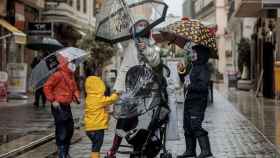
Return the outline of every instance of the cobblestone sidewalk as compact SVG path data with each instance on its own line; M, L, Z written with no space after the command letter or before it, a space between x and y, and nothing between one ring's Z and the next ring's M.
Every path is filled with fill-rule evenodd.
M215 90L215 101L213 105L209 105L204 122L204 126L209 132L210 139L213 153L216 158L280 158L279 152L277 150L274 145L271 144L255 127L252 123L245 118L242 114L238 112L235 108L230 102L217 92ZM167 146L168 150L172 152L174 158L175 157L184 151L184 140L182 126L182 117L183 105L177 105L178 113L179 118L178 123L180 131L180 140L167 142ZM72 157L79 158L90 158L90 141L85 135L82 140L82 141L72 146L71 151ZM114 130L115 121L111 119L111 127L106 134L103 148L101 153L105 154L107 150L111 147ZM127 155L119 155L116 157L130 157Z

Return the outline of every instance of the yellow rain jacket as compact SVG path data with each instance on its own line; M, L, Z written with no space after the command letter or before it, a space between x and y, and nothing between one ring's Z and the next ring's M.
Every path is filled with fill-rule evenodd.
M101 78L96 76L91 76L86 79L85 85L86 95L87 93L85 104L85 115L84 119L85 125L85 130L88 131L93 131L97 130L106 129L108 128L109 116L106 107L112 104L118 100L118 95L114 93L109 97L104 96L105 90L105 85Z

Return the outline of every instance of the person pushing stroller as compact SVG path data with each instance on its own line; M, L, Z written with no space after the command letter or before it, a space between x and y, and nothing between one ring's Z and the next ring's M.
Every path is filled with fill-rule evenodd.
M124 51L124 59L121 66L119 73L117 77L115 85L113 89L119 92L125 92L125 80L128 70L132 67L138 65L143 64L146 62L148 63L150 67L155 68L159 66L161 64L159 52L153 47L149 47L149 49L147 44L151 43L150 42L151 34L149 31L139 37L135 45L135 41L131 40L129 42L128 46ZM118 150L122 141L124 135L121 133L125 133L131 130L136 128L138 124L138 116L132 116L134 117L126 118L121 118L117 120L116 131L116 133L113 140L113 144L111 148L107 153L107 157L110 158L114 158L116 157L116 153ZM132 34L133 30L134 32L133 28L134 26L134 28L136 32L140 31L148 26L149 22L145 20L139 20L134 24L130 30Z

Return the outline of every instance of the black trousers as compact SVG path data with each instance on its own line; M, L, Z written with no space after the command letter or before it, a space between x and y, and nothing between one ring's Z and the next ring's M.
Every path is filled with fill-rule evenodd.
M55 132L56 144L59 146L69 146L71 142L71 139L73 135L74 129L74 123L71 109L70 105L61 105L58 107L54 107L52 106L51 108L55 123Z
M35 100L34 104L35 106L39 106L40 98L42 98L42 102L44 107L46 103L46 96L44 95L43 88L40 88L36 90L35 93Z
M184 112L183 123L185 134L186 135L191 135L195 137L206 136L208 135L208 132L204 129L202 127L202 123L204 119L204 116L207 105L207 95L204 96L206 97L201 97L194 99L186 99L184 105Z

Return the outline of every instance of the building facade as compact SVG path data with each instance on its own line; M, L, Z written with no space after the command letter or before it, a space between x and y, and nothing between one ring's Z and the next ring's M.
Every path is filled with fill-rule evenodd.
M194 3L194 18L199 19L209 26L216 26L217 28L217 34L216 32L217 38L217 43L219 59L216 63L216 67L220 73L226 75L227 71L226 70L226 63L227 63L225 54L227 46L227 44L225 38L225 29L227 25L227 8L226 1L224 0L195 0Z
M229 22L231 24L231 28L235 28L236 31L231 32L233 36L231 39L232 41L232 46L237 45L237 44L241 37L245 38L250 39L251 51L250 59L251 63L250 68L250 79L252 82L251 88L258 91L262 92L264 97L273 98L275 95L279 97L280 89L280 82L279 55L279 42L280 37L279 12L280 1L270 0L256 0L251 2L244 0L234 0L236 1L231 1L230 8L232 8L231 13L228 18L230 19ZM237 48L233 49L235 54L238 54ZM236 60L238 60L238 55L236 55ZM233 27L238 26L240 27Z
M44 9L45 1L43 0L2 0L0 4L1 8L1 23L0 27L1 41L0 39L1 45L0 44L1 53L0 58L1 62L0 69L5 71L8 63L24 63L28 62L31 56L25 48L25 45L27 41L27 35L26 35L28 23L34 21L39 21L39 16L40 10Z
M194 2L191 0L185 0L183 3L183 8L182 6L183 12L182 10L183 16L185 16L189 17L194 18L194 6L193 8Z
M95 15L96 11L95 6L100 7L99 3L95 3L95 1L91 0L68 0L67 3L57 3L47 2L44 10L42 14L43 21L52 23L53 29L53 33L54 31L53 37L57 39L65 46L75 46L76 42L85 34L86 30L93 30L95 26Z

